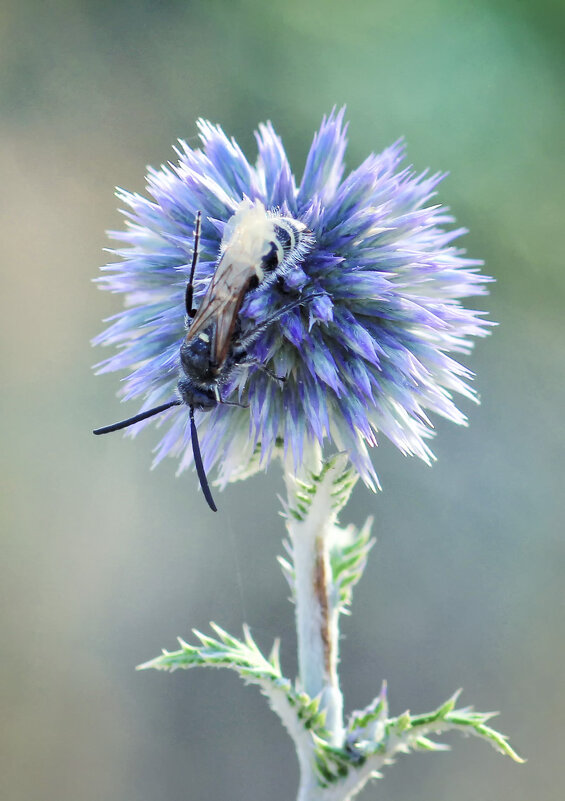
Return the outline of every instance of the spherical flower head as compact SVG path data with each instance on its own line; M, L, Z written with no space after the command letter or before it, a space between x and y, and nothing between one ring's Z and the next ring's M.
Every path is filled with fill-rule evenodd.
M100 287L125 295L125 308L94 342L117 347L117 353L97 366L100 372L129 370L121 393L124 399L143 398L143 411L174 398L179 377L179 348L187 334L185 295L193 254L196 213L202 211L200 250L194 281L194 306L198 308L217 266L224 229L243 201L304 223L313 239L277 281L266 281L245 294L237 320L240 332L260 331L250 346L246 364L232 370L222 385L221 400L243 405L218 404L210 413L195 413L206 470L218 466L221 485L266 465L282 448L298 470L309 447L345 451L365 482L373 488L379 483L366 446L375 446L380 432L405 453L430 461L433 457L426 441L433 433L428 411L462 424L466 419L453 402L454 393L475 398L468 384L471 373L449 354L468 354L474 336L484 336L489 330L481 312L464 308L460 299L484 293L487 279L478 272L481 262L464 257L465 251L452 244L465 230L450 227L454 221L446 208L431 201L443 176L401 167L404 145L399 141L343 177L346 136L342 110L325 117L310 149L302 179L297 185L281 141L270 123L258 127L258 160L251 166L234 140L209 122L199 121L201 149L179 142L178 163L149 170L147 188L152 200L119 189L119 197L126 205L127 229L110 235L125 245L114 251L122 261L105 266ZM193 459L187 406L175 406L154 419L166 431L157 448L156 462L166 455L180 456L180 471L191 465ZM153 422L148 420L136 425L131 432Z

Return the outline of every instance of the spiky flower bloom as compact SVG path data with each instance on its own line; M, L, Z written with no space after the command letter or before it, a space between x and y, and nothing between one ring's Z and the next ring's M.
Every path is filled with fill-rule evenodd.
M267 465L281 443L299 465L305 449L314 443L345 451L367 484L374 486L377 481L367 450L382 432L405 454L414 454L428 462L433 456L426 442L432 431L428 410L460 424L466 419L453 402L453 392L473 398L469 371L448 354L469 352L472 337L485 335L489 328L481 313L463 307L459 299L484 293L486 278L478 273L480 262L466 258L453 243L465 229L445 229L454 222L446 208L430 202L443 176L400 167L404 146L398 141L378 155L371 154L358 168L344 177L345 129L342 111L328 115L314 139L298 187L280 140L270 123L258 127L258 160L251 166L234 140L206 121L199 121L201 150L180 142L177 164L149 170L147 189L153 200L121 190L118 197L128 206L126 231L111 234L126 246L115 251L122 261L104 267L108 274L99 280L103 289L125 294L125 308L95 342L118 347L118 353L99 365L100 372L130 370L122 391L124 399L142 397L144 410L174 398L179 370L179 347L186 334L184 299L193 251L195 214L202 210L201 248L194 286L196 308L216 268L224 226L244 197L305 223L314 235L314 244L279 282L262 284L246 296L239 314L242 330L251 330L297 297L305 298L264 330L252 346L250 358L287 379L283 384L255 365L233 370L222 390L223 400L244 400L246 408L222 404L197 418L206 469L218 464L220 483ZM192 463L187 407L177 406L155 419L167 430L157 449L157 462L168 454L180 457L181 471Z

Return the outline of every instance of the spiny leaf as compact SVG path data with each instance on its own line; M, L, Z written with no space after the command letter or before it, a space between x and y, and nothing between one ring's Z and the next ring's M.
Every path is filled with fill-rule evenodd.
M375 740L375 724L379 724L384 725L388 718L387 686L386 681L383 681L379 695L365 709L354 711L351 716L347 726L348 733L358 739L367 739L373 741Z
M451 750L449 745L433 741L426 737L423 736L416 739L414 746L416 749L428 751L446 751Z
M330 563L332 574L332 582L337 588L339 595L339 612L346 612L352 598L352 590L356 583L360 580L367 562L368 555L375 542L371 537L372 518L368 518L363 527L358 531L352 526L342 529L335 527L335 536L330 549Z
M454 708L461 691L459 690L444 703L431 713L412 716L407 713L395 719L391 719L388 723L389 731L395 731L397 736L401 736L405 732L408 738L416 742L422 735L437 734L451 730L459 730L482 738L489 742L495 749L520 763L524 762L509 744L506 736L486 725L486 721L492 718L495 713L489 712L483 713L474 711L471 707L456 709Z
M331 512L334 518L347 501L358 477L355 471L347 466L347 457L343 454L334 454L324 460L319 472L310 472L305 476L293 478L294 488L288 501L283 503L284 516L302 522L306 519L317 496L321 489L326 491L331 502ZM331 486L327 484L329 471L333 471L338 474L331 477Z
M278 652L279 642L275 641L268 658L263 655L254 640L248 627L244 625L244 636L243 641L231 635L216 624L210 623L218 639L195 630L200 645L193 646L179 638L180 650L175 652L163 651L162 655L138 667L142 669L153 668L159 670L173 671L180 668L185 669L204 666L228 668L235 671L247 683L257 684L295 741L301 741L306 733L310 738L315 733L322 738L328 737L325 725L325 712L320 709L320 697L313 698L293 686L292 682L281 674Z
M430 724L440 719L444 719L455 707L455 705L462 691L461 689L458 689L447 701L435 710L429 713L421 714L413 716L412 721L412 725L419 726Z

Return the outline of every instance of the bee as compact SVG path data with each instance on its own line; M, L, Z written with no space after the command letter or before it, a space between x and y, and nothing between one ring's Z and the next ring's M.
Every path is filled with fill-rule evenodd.
M194 276L198 260L201 229L201 211L196 216L193 253L190 275L185 294L185 305L187 317L187 332L180 347L180 364L177 388L179 396L159 406L117 423L93 430L96 435L117 431L165 411L173 406L186 405L190 411L191 437L195 466L204 497L212 510L217 511L204 469L194 417L195 410L210 411L219 404L237 405L223 399L220 390L236 367L258 366L275 379L283 381L264 366L248 358L248 350L261 333L284 314L315 295L292 301L250 331L243 331L239 313L245 297L260 286L280 280L297 265L313 243L313 235L302 222L275 212L268 212L260 201L244 199L239 204L224 229L217 266L198 308L194 307Z

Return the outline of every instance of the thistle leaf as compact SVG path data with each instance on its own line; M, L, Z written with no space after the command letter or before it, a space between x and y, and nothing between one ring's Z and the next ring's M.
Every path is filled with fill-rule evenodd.
M352 797L369 779L382 777L381 768L394 763L398 755L412 751L426 751L435 752L449 750L451 746L436 741L430 737L452 730L467 732L486 740L497 750L518 762L524 762L508 743L505 736L484 724L494 713L478 713L469 708L454 709L460 690L434 711L426 714L413 716L408 711L397 717L387 719L386 684L383 684L380 694L368 707L352 714L347 727L345 744L341 748L331 744L322 736L315 736L314 762L320 788L311 798L330 801Z
M289 679L282 675L278 656L279 642L275 641L268 658L264 656L255 642L248 627L244 626L242 640L232 636L216 624L210 623L217 637L209 636L195 630L194 634L201 644L193 646L179 638L180 650L173 652L163 651L162 655L138 666L138 670L153 669L171 672L178 669L187 669L195 667L220 667L232 669L247 683L256 684L269 701L271 707L279 716L283 724L297 745L301 743L301 750L313 751L312 735L315 734L324 740L328 736L325 727L325 714L320 708L320 699L311 697L296 688Z
M330 548L330 563L332 574L332 582L337 591L339 602L339 612L348 614L348 608L352 600L352 590L361 578L368 559L368 555L376 540L370 538L373 518L368 518L364 525L359 531L353 526L341 529L334 527L334 538Z

